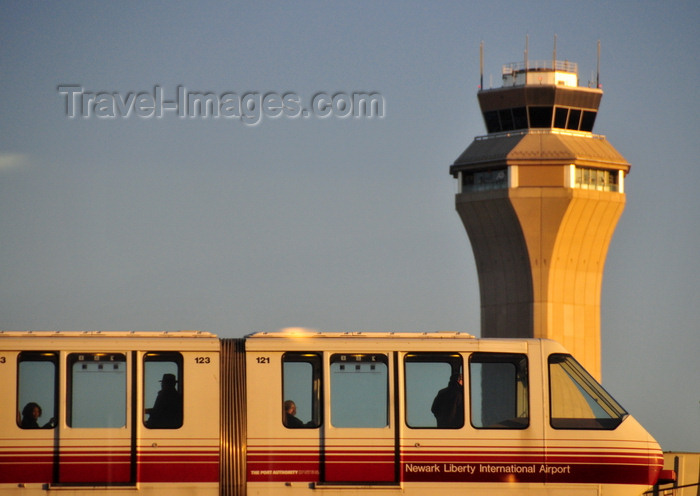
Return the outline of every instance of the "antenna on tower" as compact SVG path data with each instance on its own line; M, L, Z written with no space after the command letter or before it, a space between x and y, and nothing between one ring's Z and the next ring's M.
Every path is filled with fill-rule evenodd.
M555 32L554 37L553 55L552 62L552 69L555 70L556 70L556 64L557 44L557 35Z
M528 52L529 38L529 34L526 34L525 46L524 55L524 69L526 73L528 69Z
M483 87L483 47L484 44L483 39L480 43L480 84L479 89L481 90L485 89Z
M600 89L600 51L601 45L600 40L598 40L597 45L597 63L596 84L596 88Z

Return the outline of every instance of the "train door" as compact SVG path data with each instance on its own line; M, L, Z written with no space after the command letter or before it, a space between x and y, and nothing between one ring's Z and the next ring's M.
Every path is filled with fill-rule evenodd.
M63 354L65 385L62 416L58 423L57 482L61 484L83 484L87 483L114 484L128 484L135 482L134 429L134 419L131 414L133 401L131 385L133 381L132 365L133 359L129 354L117 352L68 352Z
M396 424L394 395L395 359L393 355L378 353L333 353L328 356L329 379L327 384L329 401L325 405L326 411L322 447L322 481L329 483L345 483L388 484L398 482Z
M405 421L402 427L402 481L407 482L434 483L529 482L537 480L539 465L543 460L542 431L540 418L530 410L531 402L537 404L538 393L532 391L531 382L537 383L537 376L532 378L529 370L527 350L524 346L518 353L501 353L413 352L403 355L403 386L405 390Z
M0 352L0 362L2 374L0 382L0 397L8 399L8 408L3 409L2 435L0 455L0 483L17 482L29 482L46 483L55 482L57 468L55 455L57 439L56 430L56 420L58 416L58 400L59 356L57 352L48 352L26 351L22 352ZM9 408L12 399L16 390L16 408Z

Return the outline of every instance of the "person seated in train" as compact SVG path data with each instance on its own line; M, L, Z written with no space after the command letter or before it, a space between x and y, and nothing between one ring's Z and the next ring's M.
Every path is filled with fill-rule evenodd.
M437 421L437 428L461 428L464 423L464 404L463 377L461 373L453 373L447 387L439 391L434 399L431 410Z
M291 400L287 400L284 402L285 422L285 426L289 428L300 428L305 427L304 423L295 416L297 411L295 402Z
M51 418L47 423L42 426L38 425L38 420L42 415L42 410L39 404L30 401L22 410L22 417L20 426L25 429L53 428L55 424L55 419Z
M174 374L167 373L163 375L161 382L161 389L158 393L157 397L152 408L145 410L149 417L146 423L146 427L151 428L178 428L182 426L182 398L180 393L176 388L177 381Z

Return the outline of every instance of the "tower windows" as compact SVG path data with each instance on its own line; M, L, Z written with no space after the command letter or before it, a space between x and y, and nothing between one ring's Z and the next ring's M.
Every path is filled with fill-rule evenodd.
M581 189L601 191L622 192L620 176L623 172L616 170L606 170L575 166L575 170L574 187Z
M550 106L529 106L528 111L530 124L530 128L548 128L552 127L552 114L553 108Z
M592 111L583 111L580 127L580 131L592 132L593 126L598 112Z
M462 179L461 192L473 192L488 191L502 189L506 189L509 187L508 180L508 168L495 169L475 171L466 170L461 172Z
M568 115L568 109L560 107L556 107L555 111L554 128L566 128L566 126Z
M488 133L506 132L516 130L532 128L554 128L578 131L592 132L597 112L593 110L588 110L558 106L528 106L485 111L483 115Z
M483 113L483 114L488 134L489 133L494 133L502 131L501 127L498 112L496 111L487 111Z
M513 116L514 129L526 129L528 126L527 113L525 107L518 107L511 109Z
M578 130L580 122L581 110L579 109L570 109L566 128L572 130Z
M503 132L528 128L527 112L525 107L516 107L484 112L484 117L488 133Z

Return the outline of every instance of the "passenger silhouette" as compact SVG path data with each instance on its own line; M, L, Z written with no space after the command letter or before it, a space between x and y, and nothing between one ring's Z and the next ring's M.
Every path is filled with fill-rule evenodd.
M437 393L432 405L431 410L436 418L438 428L459 428L463 426L464 422L464 406L463 377L461 373L456 373L451 376L448 386Z
M39 427L38 420L42 415L42 410L39 404L30 401L22 410L22 417L20 427L27 429L49 428L53 428L55 424L55 418L51 418L47 423Z
M285 426L289 428L298 428L305 427L304 423L296 417L296 406L293 400L286 400L284 403L285 423Z
M152 408L145 410L149 417L146 423L146 427L151 428L178 428L182 426L183 413L182 402L182 397L180 393L176 388L177 381L175 375L167 373L163 375L161 382L161 389L158 393L157 397Z

